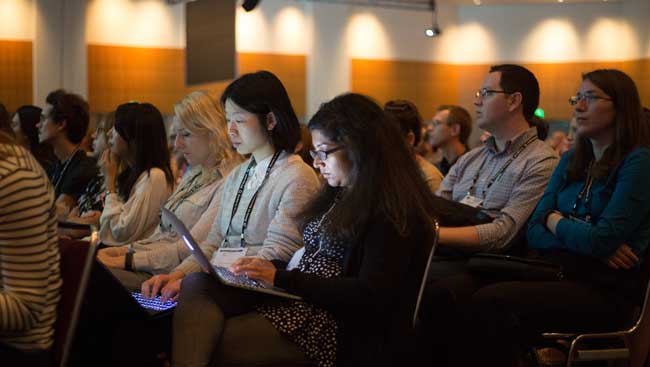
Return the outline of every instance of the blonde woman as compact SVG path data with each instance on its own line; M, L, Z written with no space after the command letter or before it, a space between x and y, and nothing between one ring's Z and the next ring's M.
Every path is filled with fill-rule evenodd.
M215 212L219 205L212 205L216 193L220 188L224 177L242 161L241 157L231 149L224 113L221 105L204 92L193 92L174 106L175 146L176 150L183 155L191 167L167 201L164 206L176 214L199 240L205 239L210 225L199 225L201 216L213 218L216 214L210 215L206 212L210 206ZM99 260L111 268L118 277L129 288L139 289L141 282L149 278L151 273L169 270L167 264L177 265L181 259L175 260L181 255L174 251L177 235L171 228L170 224L163 220L153 235L146 239L124 246L101 250L98 255ZM154 252L148 250L168 246L172 251Z

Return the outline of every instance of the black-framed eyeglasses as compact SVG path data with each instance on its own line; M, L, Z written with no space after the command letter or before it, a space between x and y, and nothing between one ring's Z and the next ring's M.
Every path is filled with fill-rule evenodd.
M328 150L323 151L311 150L310 149L309 153L312 158L312 159L316 159L318 157L320 161L325 161L330 154L343 149L345 147L341 146L339 146Z
M578 93L574 96L570 97L568 101L571 106L573 106L577 105L580 101L585 100L586 100L587 104L590 104L599 99L612 101L612 99L608 97L603 97L592 94L584 94Z
M478 98L484 98L490 96L494 94L511 94L514 92L510 92L503 90L493 90L485 88L481 88L475 93L475 97Z

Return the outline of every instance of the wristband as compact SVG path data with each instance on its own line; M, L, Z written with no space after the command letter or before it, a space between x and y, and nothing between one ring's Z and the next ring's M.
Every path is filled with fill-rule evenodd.
M133 258L134 252L133 252L130 251L125 254L125 270L131 271L135 270L133 268Z

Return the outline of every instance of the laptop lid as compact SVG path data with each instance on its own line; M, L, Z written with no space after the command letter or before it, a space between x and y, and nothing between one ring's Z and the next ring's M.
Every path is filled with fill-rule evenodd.
M265 287L258 282L250 279L244 276L239 276L235 275L227 269L222 267L215 269L191 235L189 231L184 224L178 217L166 208L162 207L162 215L171 225L174 230L178 233L182 240L189 249L203 271L212 275L216 280L225 285L287 298L298 300L302 299L301 297L287 292L277 287Z

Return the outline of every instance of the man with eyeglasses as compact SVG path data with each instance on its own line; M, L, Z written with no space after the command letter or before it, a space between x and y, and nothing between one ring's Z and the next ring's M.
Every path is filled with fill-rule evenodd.
M477 208L493 219L490 223L457 227L443 227L440 231L440 243L442 248L465 252L500 252L509 249L518 233L522 230L545 189L558 160L555 151L537 137L536 128L529 126L539 102L539 85L534 75L522 66L514 65L498 65L492 67L475 97L476 121L478 127L492 134L483 145L463 155L450 170L437 193L439 196Z
M442 152L443 158L437 166L442 174L446 175L455 162L464 154L469 150L467 142L472 130L472 121L469 112L462 107L453 105L440 105L433 118L433 122L427 128L427 134L432 147L437 148Z

